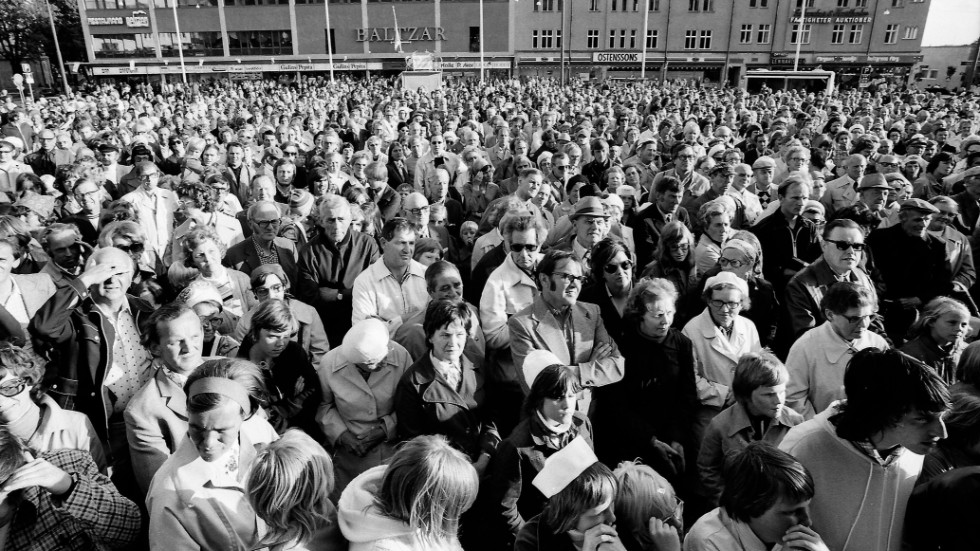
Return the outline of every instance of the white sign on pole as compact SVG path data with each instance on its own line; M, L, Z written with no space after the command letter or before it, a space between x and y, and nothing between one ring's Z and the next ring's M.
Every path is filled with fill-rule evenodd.
M24 75L24 79L27 84L32 84L34 83L34 79L33 74L29 72L25 72Z

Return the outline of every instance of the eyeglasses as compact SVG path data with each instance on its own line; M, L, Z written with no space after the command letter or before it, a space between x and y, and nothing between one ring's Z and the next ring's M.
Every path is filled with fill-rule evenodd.
M848 316L843 314L837 314L847 320L848 324L856 324L871 318L875 315L875 311L867 315Z
M737 309L741 307L741 302L734 301L730 301L714 300L708 300L709 305L715 309L732 311Z
M296 151L284 151L284 155L287 156L298 156L298 152Z
M273 293L278 293L284 291L284 286L281 284L276 284L271 287L258 287L253 289L256 295L261 296L267 296Z
M729 259L724 257L720 257L718 261L719 265L723 267L729 266L736 269L740 268L748 264L746 262L735 259Z
M145 245L142 243L132 243L129 245L114 245L114 247L128 254L142 254L145 250Z
M570 284L573 283L582 283L587 280L586 276L580 276L563 272L553 272L551 275L555 276Z
M15 378L0 386L0 396L9 397L14 397L21 393L26 388L27 382L20 378Z
M424 213L429 211L431 207L427 205L422 207L410 209L409 210L410 213L415 216L420 216Z
M572 168L568 165L553 165L553 168L560 170L568 170Z
M268 228L280 225L281 220L277 218L278 219L260 220L253 220L253 222L259 226L264 228Z
M527 244L513 243L510 245L510 249L512 252L519 253L525 251L532 252L536 252L539 247L537 244Z
M853 249L858 252L863 251L865 247L865 243L856 243L845 241L837 240L833 240L827 239L826 242L834 244L838 250L845 251L849 249Z
M626 272L630 272L634 264L628 260L617 264L614 263L605 265L604 268L605 273L610 274L614 274L621 270Z
M146 180L146 179L150 179L154 177L159 177L159 173L155 172L154 173L146 174L142 174L141 173L140 178Z

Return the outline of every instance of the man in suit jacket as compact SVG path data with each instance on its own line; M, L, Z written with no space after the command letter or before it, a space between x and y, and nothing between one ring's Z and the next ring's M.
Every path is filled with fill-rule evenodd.
M863 155L855 154L847 158L844 162L845 175L827 183L827 188L820 200L824 205L826 210L826 216L830 218L837 211L854 204L858 199L857 187L867 168L867 161Z
M671 176L665 176L659 179L654 190L654 202L646 205L638 212L631 225L634 231L634 238L639 266L645 266L651 262L658 245L661 233L665 225L670 222L677 221L683 223L690 231L692 227L690 216L687 210L680 206L684 191L681 181Z
M264 264L279 264L287 276L291 287L295 288L298 283L298 269L297 264L298 254L295 243L289 239L277 236L281 225L281 214L275 204L269 201L262 201L251 206L246 212L251 231L251 237L230 247L222 261L224 265L250 275L254 269Z
M0 302L8 313L20 324L21 333L15 336L21 339L26 339L26 329L30 321L43 304L56 292L55 284L49 275L41 273L35 274L12 274L11 270L15 259L15 247L13 243L7 240L0 240Z
M584 278L581 265L570 251L552 250L547 253L538 265L535 278L541 291L532 304L509 319L510 345L514 366L522 366L527 355L533 350L548 350L557 356L578 378L584 389L579 401L579 411L588 412L591 401L591 389L620 381L624 374L624 360L615 342L606 330L602 321L599 307L593 304L577 302Z
M240 144L236 142L229 144L226 148L226 165L220 169L223 177L228 181L230 193L236 196L243 205L247 203L250 193L250 186L252 178L257 174L256 169L248 163L245 162L245 154L244 147Z
M554 248L571 252L578 261L583 273L588 276L591 268L590 264L592 249L596 244L608 235L610 228L609 216L601 200L593 195L581 199L576 203L574 212L568 217L572 224L574 230L571 235L556 244Z
M428 238L437 240L441 245L444 258L451 261L455 259L455 245L445 227L430 224L430 205L425 196L418 192L413 192L407 196L403 203L401 215L412 223L415 228L418 239Z

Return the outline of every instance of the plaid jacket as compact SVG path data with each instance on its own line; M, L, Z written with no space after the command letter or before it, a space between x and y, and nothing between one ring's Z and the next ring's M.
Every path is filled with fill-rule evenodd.
M70 474L75 486L68 498L62 500L37 487L23 490L23 500L17 508L11 527L5 551L35 550L40 551L66 550L79 551L125 548L135 543L140 529L140 513L137 505L122 496L106 476L102 475L88 453L75 450L62 450L41 454L41 458Z

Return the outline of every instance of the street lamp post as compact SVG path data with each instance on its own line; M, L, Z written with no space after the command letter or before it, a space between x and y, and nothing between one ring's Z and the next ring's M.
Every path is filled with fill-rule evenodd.
M324 0L326 24L326 36L328 60L331 85L335 84L334 77L333 54L330 31L331 33L330 13L329 6L330 0Z
M52 8L49 1L46 1L49 21L54 43L56 48L56 52L59 65L59 70L61 74L64 91L67 96L70 92L66 71L66 67L63 58L53 16Z
M484 83L484 76L485 72L484 63L484 4L483 0L480 0L479 5L479 25L480 69L480 81L481 87Z
M798 68L799 60L802 42L803 33L805 22L806 9L808 0L803 0L801 4L801 11L800 22L798 23L797 38L793 70L797 72Z
M187 77L183 52L182 42L177 9L177 4L178 0L171 0L176 34L176 39L178 47L179 61L181 69L182 81L185 86L187 85Z
M643 0L645 9L642 41L641 66L641 80L645 79L646 56L647 50L647 41L649 21L649 14L650 8L649 4L651 0Z

